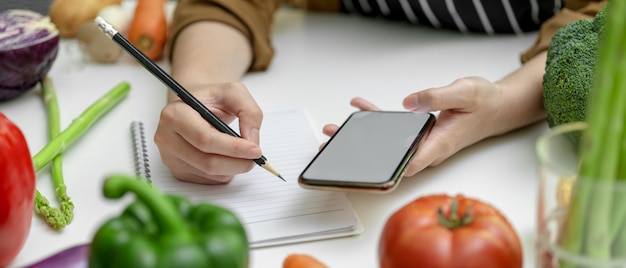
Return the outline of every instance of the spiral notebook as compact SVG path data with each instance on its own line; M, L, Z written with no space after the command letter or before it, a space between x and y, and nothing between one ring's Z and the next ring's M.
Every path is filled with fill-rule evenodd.
M317 152L319 144L306 113L301 109L292 109L278 110L265 113L261 133L261 147L265 155L286 180L285 183L263 168L256 166L248 173L237 175L229 185L202 185L183 182L175 179L161 161L159 151L152 139L156 129L157 122L132 121L131 128L135 158L135 173L151 182L153 186L166 193L188 196L193 202L210 202L229 209L239 216L247 232L249 241L252 248L354 235L362 232L363 228L345 193L334 191L325 191L302 189L297 182L297 177ZM236 122L230 125L233 129L238 130Z

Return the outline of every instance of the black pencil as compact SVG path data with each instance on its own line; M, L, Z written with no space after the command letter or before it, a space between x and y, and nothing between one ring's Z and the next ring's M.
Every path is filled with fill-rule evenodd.
M179 98L189 105L203 117L207 121L218 130L229 135L241 138L241 136L221 120L188 91L155 63L131 43L112 26L99 16L95 20L97 27L106 35L119 45L123 49L138 61L151 73L155 76L169 88L175 92ZM265 156L262 155L260 158L252 160L258 165L285 181L285 180L271 165Z

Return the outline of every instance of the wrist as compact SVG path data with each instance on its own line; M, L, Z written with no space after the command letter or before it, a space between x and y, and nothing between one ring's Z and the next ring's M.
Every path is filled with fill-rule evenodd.
M171 63L172 68L171 72L173 77L180 83L184 85L214 84L219 83L240 81L248 70L252 61L252 50L251 45L247 37L233 27L219 22L207 21L201 21L189 25L181 31L174 44Z

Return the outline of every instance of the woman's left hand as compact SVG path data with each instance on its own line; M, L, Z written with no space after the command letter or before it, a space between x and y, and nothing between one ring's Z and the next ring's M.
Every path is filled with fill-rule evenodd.
M418 150L406 170L405 176L411 176L429 166L435 166L441 163L459 151L477 142L489 137L504 133L538 120L534 119L527 120L529 116L521 115L510 107L517 106L536 106L531 103L523 103L523 100L533 100L533 98L514 98L515 94L510 94L499 85L479 77L469 77L459 79L447 86L427 89L410 94L403 100L403 105L406 109L416 112L429 112L440 111L435 125ZM380 110L377 106L362 98L357 97L351 100L351 105L361 110ZM338 126L334 124L324 125L323 133L331 137L337 130ZM530 90L526 94L533 94L537 93Z

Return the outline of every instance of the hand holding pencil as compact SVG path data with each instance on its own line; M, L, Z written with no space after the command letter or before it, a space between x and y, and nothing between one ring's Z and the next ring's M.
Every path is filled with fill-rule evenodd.
M198 183L227 183L237 174L248 172L256 165L251 159L259 158L261 154L258 131L261 126L262 112L244 86L240 84L214 84L188 88L190 91L200 99L236 100L227 106L223 103L212 103L207 105L220 108L214 110L216 115L228 122L238 116L239 122L239 130L243 139L225 135L211 126L191 108L180 100L176 100L169 103L162 109L158 127L155 136L155 141L160 151L164 164L181 180Z
M243 84L236 83L213 84L199 91L200 86L194 87L193 94L180 84L142 53L105 21L99 17L95 20L98 27L109 37L144 66L147 70L176 94L181 100L171 102L162 110L161 117L155 138L164 163L178 179L198 183L228 183L234 175L249 171L255 163L283 180L282 176L272 167L267 159L261 153L258 143L259 139L258 135L262 118L262 112ZM239 118L240 134L231 129L222 119L233 119ZM217 114L208 109L199 99L212 101L212 106ZM198 93L199 98L193 95Z

